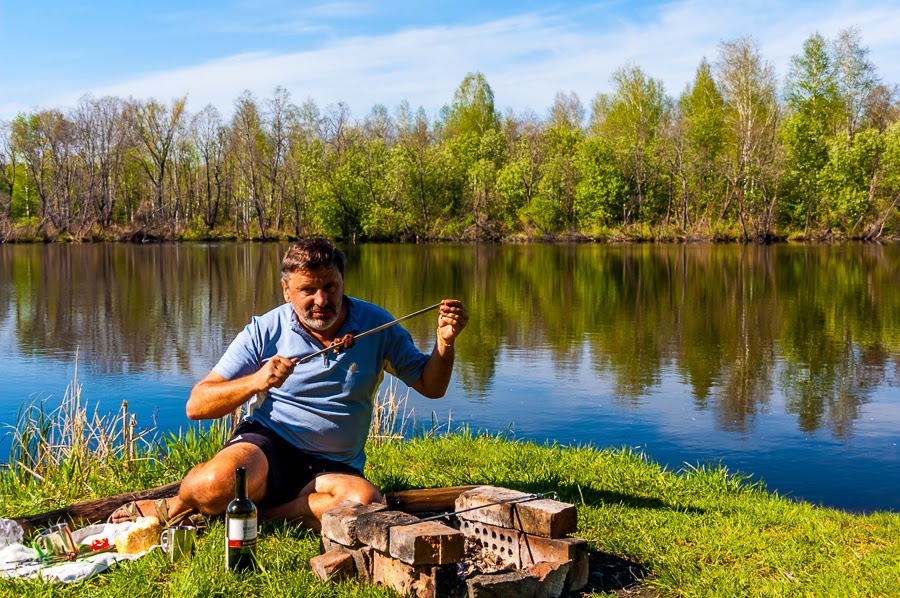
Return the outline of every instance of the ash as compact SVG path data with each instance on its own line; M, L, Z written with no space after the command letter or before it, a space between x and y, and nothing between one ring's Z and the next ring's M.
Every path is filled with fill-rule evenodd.
M465 557L461 565L460 575L464 580L478 575L492 573L507 570L512 570L512 568L502 562L496 554L489 550L484 550L479 542L475 539L466 536L465 543Z

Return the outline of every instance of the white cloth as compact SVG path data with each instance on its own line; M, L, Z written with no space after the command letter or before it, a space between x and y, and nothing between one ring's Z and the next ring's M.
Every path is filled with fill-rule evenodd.
M136 560L159 546L153 546L147 551L137 554L120 554L116 552L101 553L73 561L49 565L44 565L37 560L35 550L20 543L11 543L0 550L0 577L11 578L34 578L39 576L48 580L68 583L83 580L106 569L116 562L123 560ZM91 545L94 540L107 539L110 545L114 545L116 538L128 533L137 524L131 522L116 524L101 524L93 525L73 531L73 538L77 544Z

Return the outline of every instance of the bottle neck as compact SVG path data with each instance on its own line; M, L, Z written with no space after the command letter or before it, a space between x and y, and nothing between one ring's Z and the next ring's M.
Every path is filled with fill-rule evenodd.
M240 467L235 469L235 492L236 498L243 499L247 498L246 485L246 468Z

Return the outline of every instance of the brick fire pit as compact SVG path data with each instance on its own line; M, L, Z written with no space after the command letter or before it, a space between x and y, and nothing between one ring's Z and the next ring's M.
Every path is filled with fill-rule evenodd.
M322 521L322 543L324 553L311 559L312 571L325 582L357 577L364 583L384 584L400 593L427 598L555 598L563 593L585 588L588 578L588 554L586 540L568 535L577 529L577 514L574 505L547 499L530 500L531 495L501 487L483 486L461 493L454 504L457 512L472 509L441 520L422 521L407 512L389 510L382 504L362 505L345 502L324 514ZM499 570L486 573L471 564L474 549L479 560L495 563Z

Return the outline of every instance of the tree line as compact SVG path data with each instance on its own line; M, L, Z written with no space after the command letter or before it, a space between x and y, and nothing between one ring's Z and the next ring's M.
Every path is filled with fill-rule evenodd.
M575 93L558 93L546 115L497 110L489 83L481 72L466 75L449 103L434 118L404 102L393 111L379 104L358 120L343 101L320 109L312 99L297 104L283 87L261 101L247 90L237 98L228 119L212 104L190 114L186 96L169 101L84 96L72 110L42 109L0 123L0 240L271 238L322 235L346 240L733 239L762 242L783 238L876 239L900 234L900 106L896 87L882 82L855 27L830 38L812 34L792 61L782 85L751 35L720 43L715 61L701 60L695 76L678 97L667 96L662 83L631 63L614 71L611 92L598 94L587 109Z

